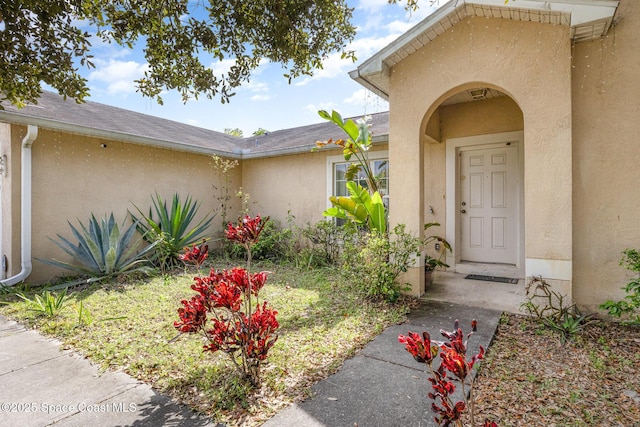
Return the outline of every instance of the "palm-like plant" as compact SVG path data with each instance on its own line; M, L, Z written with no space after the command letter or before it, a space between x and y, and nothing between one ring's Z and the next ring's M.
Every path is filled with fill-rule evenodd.
M124 223L119 227L112 212L108 219L103 217L99 222L92 213L87 227L79 220L80 228L76 228L69 222L73 234L77 240L77 244L58 234L59 241L51 239L54 243L74 259L74 263L65 262L57 260L40 260L41 262L73 271L82 275L90 277L89 282L108 278L123 274L140 273L149 275L154 271L145 257L154 248L155 243L149 244L138 252L141 238L132 243L138 223L134 221L126 230Z
M140 220L131 213L133 220L138 222L138 229L149 243L158 242L158 247L156 253L156 261L162 268L180 265L179 254L184 248L198 241L210 225L214 217L208 214L194 226L192 226L200 205L188 195L183 204L178 194L174 194L170 208L157 192L152 199L153 205L146 216L136 205L136 208L141 216Z

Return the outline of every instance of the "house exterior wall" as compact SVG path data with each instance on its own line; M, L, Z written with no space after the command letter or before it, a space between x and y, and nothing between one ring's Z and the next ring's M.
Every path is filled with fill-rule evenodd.
M286 226L289 213L295 217L294 223L302 227L307 223L314 223L323 219L322 212L330 206L328 199L328 186L331 181L331 169L328 163L330 158L342 157L341 150L325 150L317 152L283 156L243 160L242 179L243 191L250 195L251 204L250 208L253 214L269 215L273 219L278 221L281 226ZM387 144L377 144L371 152L386 150Z
M219 175L213 167L211 157L207 156L107 140L40 129L32 148L33 163L32 222L32 246L34 270L28 280L35 283L49 281L64 272L39 262L35 258L70 260L49 238L60 234L73 240L67 221L77 226L79 220L86 224L92 212L99 218L113 212L117 222L122 223L129 212L135 212L134 204L146 213L152 204L151 196L157 192L164 198L169 199L177 192L183 200L189 194L202 205L197 217L201 218L208 212L217 212L219 204L213 186L221 185ZM20 217L19 206L20 149L19 141L25 133L25 127L13 126L14 140L12 156L11 186L14 196L12 201L13 233L18 233L10 249L10 276L20 270L19 226L14 225ZM238 186L241 178L241 166L230 172L229 179L234 188ZM213 234L222 231L219 214L208 232ZM240 206L233 200L231 210L238 211Z
M20 146L22 137L26 134L26 128L21 132L7 124L2 123L0 126L0 156L6 156L7 163L5 176L0 176L0 183L2 211L2 253L0 256L6 256L6 263L7 271L0 271L0 277L5 278L13 274L8 266L17 265L17 269L16 273L20 271L20 215L20 201L19 197L20 173ZM19 171L16 174L12 173L13 170ZM12 153L18 153L15 157ZM18 248L17 251L11 249Z
M308 221L314 223L322 219L322 212L327 208L326 171L326 152L315 152L302 154L243 160L243 166L242 183L243 191L249 194L251 202L250 208L252 213L270 217L282 226L287 226L287 217L289 213L296 218L295 222L301 225ZM336 150L331 150L331 154L337 154Z
M390 134L389 155L393 179L391 189L395 202L391 214L391 223L405 223L410 231L420 232L427 207L424 192L425 146L420 143L426 122L444 99L458 92L480 86L492 87L509 95L521 108L524 123L525 177L524 204L527 275L543 274L564 290L571 291L572 234L571 135L571 44L568 27L544 24L475 17L463 21L392 68L390 74ZM405 278L413 284L412 293L419 294L424 270L419 262Z
M625 294L620 288L629 282L630 273L619 265L623 250L630 248L640 249L640 193L638 189L637 169L640 156L639 126L640 106L640 2L633 0L622 0L616 14L616 23L605 38L576 44L573 51L573 151L574 193L573 204L575 301L580 305L593 309L607 299L621 299Z

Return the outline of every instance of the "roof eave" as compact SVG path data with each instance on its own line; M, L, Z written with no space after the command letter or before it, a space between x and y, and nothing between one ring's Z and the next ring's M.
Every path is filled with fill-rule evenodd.
M570 32L572 39L579 41L593 39L606 35L612 23L620 0L523 0L505 5L504 0L451 0L403 34L397 39L365 61L348 75L359 84L388 100L388 83L390 66L388 62L391 57L398 54L409 46L414 51L426 45L430 40L425 41L421 36L426 33L435 29L445 18L449 19L455 15L458 19L460 14L466 16L467 5L497 8L501 10L514 10L526 12L530 8L537 13L547 11L570 16ZM551 2L555 7L552 11Z
M24 115L4 110L0 110L0 121L24 125L35 125L41 128L46 129L80 135L130 143L141 145L152 146L179 151L210 155L218 155L230 158L241 159L243 155L239 152L222 150L212 148L202 147L171 141L163 140L135 135L122 132L103 130L76 124L72 124L54 120Z
M243 150L242 159L255 159L262 158L277 157L285 155L306 154L310 153L312 149L316 147L315 143L291 148L267 150L265 151L252 153L250 149ZM387 143L389 139L388 134L383 134L379 135L372 136L372 145L377 145ZM316 151L321 151L337 150L334 147L324 147Z

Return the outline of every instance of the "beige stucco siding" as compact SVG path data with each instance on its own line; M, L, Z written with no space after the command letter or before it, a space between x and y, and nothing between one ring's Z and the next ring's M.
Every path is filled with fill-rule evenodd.
M618 22L604 38L586 43L577 43L574 49L573 91L574 191L574 274L576 285L574 296L579 304L593 308L608 298L625 296L620 288L628 282L631 274L618 265L623 250L627 248L640 249L640 196L637 173L640 156L639 122L640 116L640 1L621 1L617 14Z
M242 178L243 190L250 195L250 210L255 214L268 215L279 222L281 226L287 226L287 218L289 214L293 215L295 224L303 226L307 223L314 223L323 219L322 212L329 206L328 193L331 180L331 169L329 165L332 161L342 162L341 150L323 150L318 152L265 158L244 160ZM371 152L387 150L386 143L375 147Z
M568 27L476 17L464 20L391 69L390 82L390 159L394 179L391 184L391 194L402 195L391 211L391 222L405 222L412 231L421 230L426 204L421 188L410 183L423 182L424 147L418 141L431 114L451 95L470 88L488 86L506 93L516 102L523 114L525 158L525 187L524 202L526 214L525 225L526 258L559 261L570 264L572 259L571 190L571 44ZM476 129L481 133L489 129Z
M39 135L33 145L32 242L33 258L55 258L67 260L66 255L47 238L59 234L72 238L67 221L77 225L78 219L86 223L91 213L99 217L113 213L120 223L125 219L128 211L135 211L134 204L146 212L152 204L151 196L156 192L169 200L176 191L183 199L189 194L202 205L199 214L200 219L207 212L217 212L219 204L213 186L218 184L218 175L209 156L123 143L39 129ZM39 282L51 279L60 272L34 260L34 271L28 279L32 282ZM19 245L13 239L11 268L14 273L19 271ZM239 167L231 172L230 180L234 186L239 186L241 171ZM218 233L221 227L218 216L209 232ZM24 128L14 127L19 135L24 135ZM19 167L12 174L14 181L19 173ZM14 148L13 158L19 157ZM240 209L238 205L233 207L234 212Z
M281 226L287 225L287 217L289 213L296 217L296 223L303 223L307 221L315 222L323 218L322 213L327 205L326 155L322 153L304 154L245 160L243 164L242 184L244 192L249 193L251 203L250 207L252 214L259 214L270 217L279 222Z

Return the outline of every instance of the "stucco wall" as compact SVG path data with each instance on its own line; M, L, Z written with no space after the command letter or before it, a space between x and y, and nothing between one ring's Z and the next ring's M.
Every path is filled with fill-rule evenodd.
M196 200L202 203L198 218L209 212L216 212L219 204L213 186L220 185L217 171L212 167L212 157L68 134L41 129L33 146L32 245L34 258L54 258L67 260L66 255L47 238L59 234L72 237L67 221L76 225L79 218L85 225L92 211L97 217L113 213L120 223L124 220L128 211L135 211L134 204L146 212L152 204L151 196L157 191L163 198L171 198L176 191L183 200L189 194ZM34 260L34 271L28 281L37 282L49 280L60 271ZM14 245L11 269L15 272L19 271L19 245ZM230 172L230 180L235 188L239 186L241 171L239 167ZM217 233L221 230L220 215L214 221L210 233ZM239 205L233 200L233 211L239 211ZM19 168L14 168L12 176L19 176ZM17 128L20 133L24 134L24 128Z
M20 261L19 252L14 253L10 249L13 247L19 247L20 241L20 234L12 231L19 230L20 225L19 210L19 189L16 189L15 184L19 185L20 179L20 173L14 174L9 172L15 169L19 171L20 159L20 140L26 131L21 133L14 132L9 124L2 123L0 130L0 155L6 156L5 176L0 176L0 182L2 210L2 244L3 252L0 256L6 255L7 259L7 267L17 263L19 272ZM0 271L0 277L5 278L12 272ZM18 152L17 156L12 155L13 152Z
M579 304L593 308L608 298L622 298L625 294L620 288L628 282L630 273L618 265L623 250L627 248L640 249L640 197L637 174L640 151L639 129L640 107L640 2L633 0L622 0L616 15L616 24L605 38L589 42L576 44L573 53L573 108L574 230L574 257L575 299Z
M251 195L251 209L254 214L268 215L279 222L283 226L287 226L287 218L289 213L295 217L294 223L302 227L308 222L312 224L323 219L322 213L329 205L327 189L327 173L331 171L327 167L327 157L336 158L341 162L341 150L324 150L318 152L265 158L244 160L242 174L243 190ZM386 144L375 145L372 152L386 150Z
M322 212L327 207L326 190L326 156L322 153L307 153L303 154L247 160L243 161L243 172L242 176L243 190L250 195L251 204L250 208L252 213L270 217L279 222L281 226L286 226L288 213L296 217L296 223L304 224L305 221L315 222L322 219Z
M497 89L509 95L522 110L525 136L525 237L527 258L571 264L572 255L571 194L571 44L568 27L554 25L476 17L463 21L392 68L390 84L390 163L394 165L391 192L399 200L390 214L392 223L403 222L413 231L421 230L426 204L423 188L410 183L423 183L424 156L429 154L419 142L425 121L451 95L466 89L485 86ZM412 274L416 277L420 272L418 267ZM420 280L413 276L412 280L419 284Z

